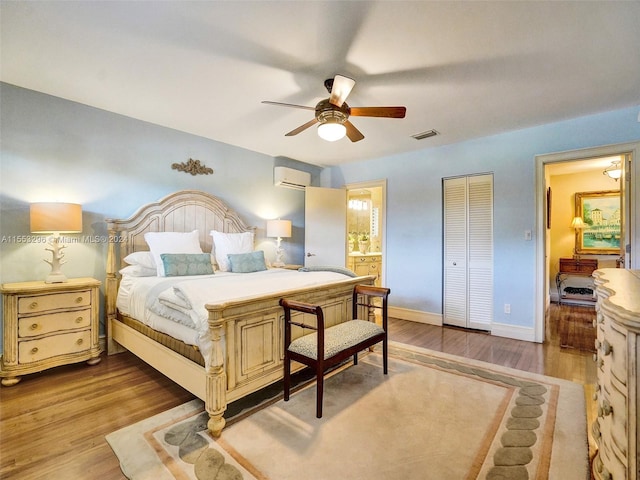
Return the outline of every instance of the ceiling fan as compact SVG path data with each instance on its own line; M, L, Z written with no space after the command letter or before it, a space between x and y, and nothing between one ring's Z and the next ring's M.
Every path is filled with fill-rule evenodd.
M346 135L353 143L362 140L364 136L349 120L349 116L396 118L405 118L406 108L402 106L378 107L349 107L345 101L355 84L355 80L341 75L337 75L332 79L325 80L324 85L330 95L329 99L322 100L314 107L268 101L263 101L262 103L272 105L304 109L315 111L315 118L291 131L284 136L294 136L319 122L318 135L325 140L332 141L338 140Z

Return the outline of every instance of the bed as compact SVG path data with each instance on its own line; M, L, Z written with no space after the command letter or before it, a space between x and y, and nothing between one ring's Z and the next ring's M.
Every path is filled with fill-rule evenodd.
M191 292L193 276L181 277L179 272L172 277L154 279L152 275L133 280L126 272L131 265L125 261L137 255L148 255L150 249L147 239L156 232L180 232L196 235L201 251L210 254L215 267L219 267L216 252L212 231L230 235L252 233L255 229L247 226L236 213L215 196L200 191L186 190L171 194L156 202L143 206L127 220L107 219L109 237L105 289L105 301L107 320L107 347L110 355L128 350L202 400L209 415L208 428L212 435L220 436L225 424L224 413L228 404L281 379L283 375L283 310L278 304L282 297L324 306L326 325L330 326L350 318L353 287L358 284L374 284L374 276L357 277L345 275L338 269L321 272L305 272L277 269L248 273L220 272L199 276L198 281L206 283L189 298L203 298L210 291L212 297L196 308L197 313L190 312L196 325L195 332L178 335L159 327L160 323L145 322L139 309L128 297L135 290L150 292ZM265 277L270 287L255 287L249 279ZM233 285L236 293L224 298L221 285ZM155 312L143 314L157 320ZM179 325L176 329L185 331L185 325ZM157 302L146 299L147 306ZM155 285L156 281L164 284L162 288Z

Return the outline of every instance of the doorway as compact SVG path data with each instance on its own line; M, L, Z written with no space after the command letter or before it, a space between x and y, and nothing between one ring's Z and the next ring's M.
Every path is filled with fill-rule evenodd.
M612 157L620 157L622 176L617 184L621 200L620 221L624 227L620 239L621 250L624 255L622 268L631 268L638 263L638 246L634 239L638 237L637 212L633 209L638 187L633 180L636 176L636 160L640 154L640 143L630 143L536 156L536 281L535 324L534 341L542 343L545 338L545 315L550 305L554 273L551 244L551 230L555 224L559 229L563 229L563 223L567 223L564 237L569 234L570 248L568 257L581 256L580 249L576 250L579 240L578 234L571 224L571 218L567 221L565 217L569 215L573 218L575 211L575 194L582 191L571 192L574 201L567 208L567 213L557 219L551 214L553 206L557 201L568 201L557 197L551 186L551 172L555 169L578 167L583 163L606 159L605 164L597 175L601 175L611 162ZM615 185L605 190L615 190ZM614 254L606 256L613 258Z
M386 222L385 212L386 208L386 180L370 182L363 182L347 185L347 243L346 266L359 275L372 275L376 277L375 285L384 286L384 261Z

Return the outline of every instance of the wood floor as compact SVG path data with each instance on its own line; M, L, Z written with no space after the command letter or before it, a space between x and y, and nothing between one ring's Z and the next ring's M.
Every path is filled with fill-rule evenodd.
M109 356L103 355L103 359L96 367L82 364L60 367L25 377L17 386L0 388L0 478L25 480L36 479L58 480L79 479L123 480L117 459L104 439L106 434L179 405L193 398L191 394L167 379L129 353ZM392 340L527 371L566 379L585 384L595 383L595 366L590 352L560 347L558 326L573 314L590 315L593 309L552 305L547 320L547 342L539 344L495 337L487 334L452 328L444 328L391 319L389 329Z

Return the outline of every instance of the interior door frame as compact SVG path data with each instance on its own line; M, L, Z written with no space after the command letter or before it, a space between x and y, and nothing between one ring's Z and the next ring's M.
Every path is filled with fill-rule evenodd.
M628 207L626 216L628 220L625 228L628 233L630 249L626 254L631 257L626 263L626 268L640 268L640 247L636 239L640 239L640 209L635 208L636 199L640 198L640 185L634 180L637 178L640 159L640 142L632 142L540 155L535 156L535 199L536 205L535 226L536 230L535 257L535 268L536 274L534 307L535 311L534 342L544 343L545 333L545 314L549 296L547 287L548 272L547 231L546 227L545 210L546 189L545 166L557 162L576 161L591 158L619 155L628 155L630 159L629 164L625 170L625 175L628 180L627 188L623 190L625 197L623 201Z

